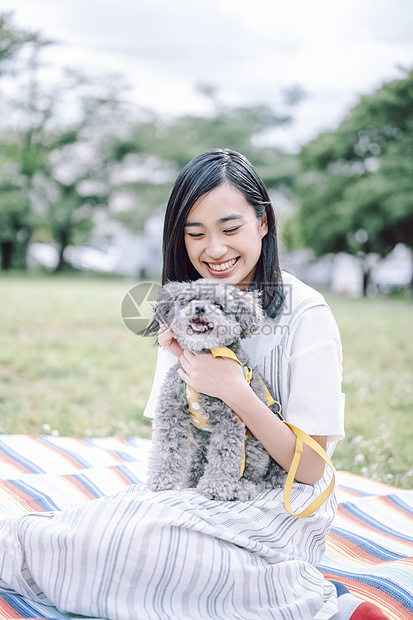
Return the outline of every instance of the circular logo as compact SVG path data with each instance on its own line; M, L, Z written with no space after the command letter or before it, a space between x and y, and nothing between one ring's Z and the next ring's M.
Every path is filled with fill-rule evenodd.
M151 282L142 282L132 287L128 292L123 299L121 306L121 313L122 319L125 325L132 333L136 334L150 325L153 318L152 309L152 305L157 301L161 285Z

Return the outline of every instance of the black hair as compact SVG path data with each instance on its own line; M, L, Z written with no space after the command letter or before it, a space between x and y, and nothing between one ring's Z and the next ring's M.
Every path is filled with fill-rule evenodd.
M178 175L166 208L163 235L163 260L162 285L172 281L194 281L201 277L190 261L185 246L185 225L188 215L194 204L201 196L227 182L241 192L250 206L254 209L257 219L261 220L267 215L268 232L262 239L262 250L252 278L248 286L248 290L261 290L261 301L264 310L269 317L274 318L279 314L284 302L284 291L278 252L275 214L268 193L262 180L254 167L244 155L226 148L208 151L196 157L187 164ZM155 325L151 324L145 334L154 333Z

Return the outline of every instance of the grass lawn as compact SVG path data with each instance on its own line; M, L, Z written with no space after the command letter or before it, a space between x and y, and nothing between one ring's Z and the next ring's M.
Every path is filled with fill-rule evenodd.
M69 276L57 277L33 277L11 275L0 278L0 432L84 436L133 435L150 436L150 422L141 415L151 386L157 351L152 340L136 337L123 326L120 313L121 300L134 283L115 279ZM411 488L413 477L413 349L412 299L347 299L327 294L327 298L341 330L344 353L344 391L346 395L346 439L337 446L334 460L337 468L359 473L399 486Z

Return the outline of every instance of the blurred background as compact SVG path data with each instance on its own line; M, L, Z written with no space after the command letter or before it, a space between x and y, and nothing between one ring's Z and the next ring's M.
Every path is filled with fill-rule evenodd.
M163 213L177 173L191 158L213 147L228 147L244 153L257 168L268 188L278 215L282 266L326 294L341 328L348 362L345 375L349 414L349 459L342 466L376 476L381 468L368 456L383 445L383 476L395 476L405 484L412 471L411 454L390 440L389 411L404 417L413 406L412 355L410 350L413 266L413 10L411 0L311 0L272 1L211 0L206 4L157 0L150 2L94 0L0 0L0 329L4 337L0 363L0 422L3 432L47 432L94 435L150 432L141 414L152 380L155 350L143 341L140 361L135 360L137 343L121 324L118 307L131 282L142 280L160 281ZM404 455L397 467L386 462L400 452Z
M0 1L0 239L2 272L10 269L83 270L145 278L159 276L162 220L165 204L178 170L197 154L214 147L229 147L242 152L255 164L267 184L279 216L284 264L308 282L346 294L390 293L410 285L412 278L413 217L413 90L413 7L409 0L340 2L294 0L287 7L267 0L258 0L253 11L244 1L212 2L202 7L185 0L173 5L162 0L147 4L134 2L25 0Z

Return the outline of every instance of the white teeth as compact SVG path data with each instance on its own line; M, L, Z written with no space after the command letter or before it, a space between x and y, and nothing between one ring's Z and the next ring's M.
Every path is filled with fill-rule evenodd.
M207 263L211 270L218 271L223 271L228 269L232 267L235 263L237 259L232 259L232 260L225 263L219 264L219 265L211 263Z

